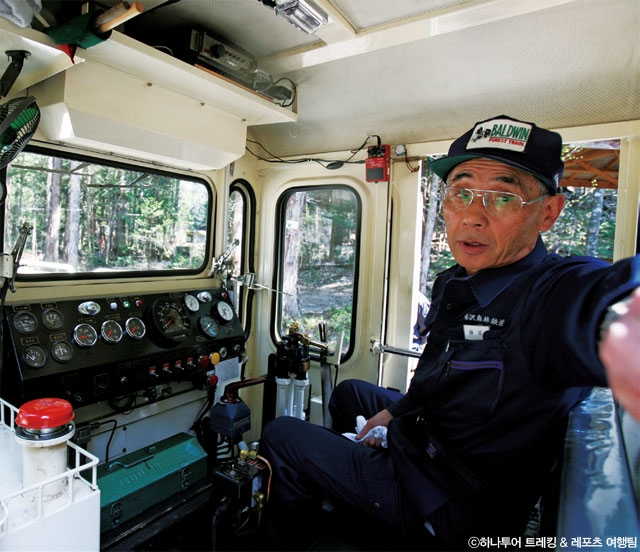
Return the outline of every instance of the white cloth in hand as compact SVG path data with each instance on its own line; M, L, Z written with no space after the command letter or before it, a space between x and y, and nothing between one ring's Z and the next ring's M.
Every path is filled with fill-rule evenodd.
M356 421L356 433L343 433L342 435L355 442L359 443L365 440L373 437L374 438L381 439L381 445L383 448L387 448L387 428L384 426L377 426L371 429L365 436L360 439L355 439L365 425L367 421L363 416L357 416Z

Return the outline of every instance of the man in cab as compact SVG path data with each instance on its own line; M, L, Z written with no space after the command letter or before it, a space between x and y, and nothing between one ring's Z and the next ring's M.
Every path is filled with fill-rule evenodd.
M520 536L524 532L528 517L549 479L551 468L561 452L568 411L595 386L609 386L624 408L640 420L640 369L634 360L640 352L640 294L640 261L637 256L611 264L589 257L562 257L547 252L541 234L551 229L566 203L559 189L564 167L560 134L504 115L480 122L452 143L448 155L432 163L431 168L443 181L442 202L449 246L457 264L437 276L425 325L428 338L408 391L404 395L363 381L347 380L336 387L330 401L333 431L293 418L279 417L264 428L261 450L274 470L264 533L274 547L301 548L309 544L310 528L317 524L324 502L376 521L352 528L354 535L374 532L374 540L393 533L398 548L466 549L470 536ZM357 415L368 420L351 440L341 434L354 431Z

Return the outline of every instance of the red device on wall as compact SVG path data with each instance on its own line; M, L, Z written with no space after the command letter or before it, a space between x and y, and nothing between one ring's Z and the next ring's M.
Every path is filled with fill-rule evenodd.
M390 150L389 145L379 145L368 147L368 156L365 163L366 169L366 182L374 182L389 181Z

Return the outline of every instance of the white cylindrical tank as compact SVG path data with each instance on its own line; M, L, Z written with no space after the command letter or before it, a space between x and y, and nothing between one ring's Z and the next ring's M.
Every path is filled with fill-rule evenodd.
M15 433L16 439L23 449L23 486L28 487L61 474L67 470L67 441L75 434L74 414L71 404L66 400L54 398L43 398L30 401L21 406L15 421ZM65 491L68 479L60 478L44 487L44 500L50 500L59 497Z

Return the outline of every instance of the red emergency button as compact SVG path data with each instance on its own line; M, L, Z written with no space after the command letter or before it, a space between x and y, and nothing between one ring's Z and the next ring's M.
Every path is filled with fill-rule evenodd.
M71 404L66 400L55 398L43 398L30 401L22 405L19 410L16 419L16 425L29 430L43 430L57 428L65 426L73 420L74 414Z

